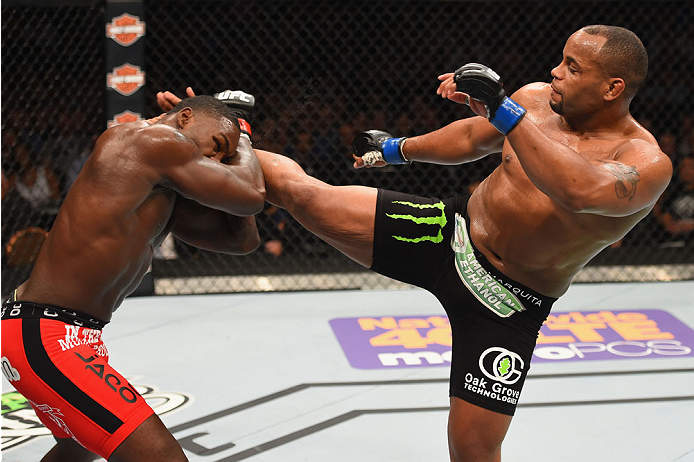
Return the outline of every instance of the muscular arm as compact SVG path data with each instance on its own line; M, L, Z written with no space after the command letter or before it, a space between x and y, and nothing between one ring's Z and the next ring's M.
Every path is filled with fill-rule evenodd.
M174 212L174 224L171 231L174 236L195 247L210 251L238 255L243 255L252 252L259 246L260 240L254 216L241 217L225 213L202 205L194 201L178 196Z
M264 204L265 192L264 179L257 159L249 141L241 137L232 160L226 165L201 155L196 145L178 131L166 126L153 126L146 129L154 133L149 137L141 137L140 148L146 152L150 163L162 176L161 183L176 191L186 198L192 199L205 206L235 215L244 216L253 215L261 211Z
M626 140L611 161L591 161L576 151L550 138L542 132L530 118L526 116L508 136L508 140L516 153L523 169L535 186L570 211L610 216L628 216L655 203L669 182L672 172L671 162L658 148L642 140Z
M408 138L403 145L403 153L408 160L441 164L457 164L469 162L480 159L492 153L501 151L504 138L487 120L481 117L474 117L468 119L458 120L436 131L416 137Z

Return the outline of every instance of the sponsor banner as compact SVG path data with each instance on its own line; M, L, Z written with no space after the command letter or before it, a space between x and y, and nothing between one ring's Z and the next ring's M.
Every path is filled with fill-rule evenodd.
M144 18L144 8L142 0L112 1L106 2L104 11L105 27L105 70L106 98L105 112L108 129L115 124L131 121L131 114L141 115L145 113L145 92L139 90L146 84L145 53L146 28ZM118 121L119 118L127 120Z
M352 367L363 369L396 368L419 366L436 366L449 365L451 360L451 329L447 316L430 316L338 318L329 321Z
M133 94L139 90L145 83L145 74L140 67L129 63L124 64L113 68L112 71L107 74L107 86L124 96L128 96Z
M139 17L126 13L112 18L110 23L106 23L106 36L122 46L129 46L133 44L141 37L145 35L145 24Z
M613 311L596 311L572 312L551 314L541 328L532 362L600 360L642 358L669 358L675 356L694 356L694 330L667 312L660 310L627 310ZM421 316L385 316L340 318L329 320L330 324L351 366L360 369L376 369L449 366L451 361L451 328L446 316L425 315Z
M666 358L676 356L694 356L694 331L669 313L661 310L630 310L573 312L550 314L541 329L533 356L533 362L624 359L635 358Z

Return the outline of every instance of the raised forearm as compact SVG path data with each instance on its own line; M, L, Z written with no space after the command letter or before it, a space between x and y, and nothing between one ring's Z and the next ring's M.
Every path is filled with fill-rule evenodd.
M260 239L257 227L255 216L241 217L226 214L225 218L228 226L229 235L233 237L227 244L229 247L229 253L240 255L247 254L257 249L260 243Z
M572 149L550 138L537 127L529 118L525 118L508 134L507 139L514 150L525 173L535 186L547 195L570 210L579 211L586 207L581 201L585 196L584 192L598 186L599 182L603 179L596 166Z
M480 117L475 117L467 119L458 120L438 130L419 136L408 138L402 148L407 160L440 164L457 164L469 162L482 158L492 153L501 151L503 143L503 137L485 120Z
M467 63L457 70L452 78L444 82L443 94L449 96L461 92L476 113L486 117L489 123L501 136L505 136L511 146L516 153L521 165L528 177L537 188L569 209L576 208L574 202L583 190L583 183L592 179L593 165L574 150L548 137L529 117L525 117L527 111L522 105L525 101L534 104L539 95L546 92L546 86L528 85L513 95L516 100L507 97L500 77L492 69L477 63Z
M245 191L244 194L249 204L249 215L257 213L263 208L265 199L265 187L264 176L258 160L248 139L243 136L239 138L237 150L237 154L230 164L231 169Z
M239 255L250 253L259 246L260 240L254 216L242 217L225 213L221 211L204 206L196 202L180 197L176 205L175 223L172 232L176 237L193 246L201 249L215 252Z

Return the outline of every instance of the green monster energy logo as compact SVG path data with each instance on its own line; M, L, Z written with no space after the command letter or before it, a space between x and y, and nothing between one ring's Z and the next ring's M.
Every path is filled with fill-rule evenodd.
M418 209L438 209L442 212L439 216L422 217L418 217L408 214L386 214L389 218L409 220L416 224L439 225L438 233L434 236L423 236L416 238L409 238L393 235L392 237L398 240L406 242L417 243L425 241L429 241L435 243L439 243L443 241L442 230L447 222L444 210L445 206L442 201L432 204L417 204L405 201L394 201L391 203L403 205Z

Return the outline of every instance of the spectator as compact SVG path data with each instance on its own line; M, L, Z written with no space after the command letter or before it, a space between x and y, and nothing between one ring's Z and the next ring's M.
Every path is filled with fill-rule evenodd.
M8 163L4 163L2 170L2 194L1 213L2 217L1 221L2 225L2 249L6 249L6 245L14 234L24 228L27 224L20 211L30 209L30 205L21 197L14 187L13 175L5 170L8 167L12 168ZM2 294L7 293L3 289ZM3 287L5 287L3 278Z
M690 153L694 153L694 115L687 115L682 118L680 133L680 142L678 148L678 155L685 156Z
M284 254L287 249L287 238L285 232L289 223L290 218L287 212L273 205L268 204L264 211L257 218L259 231L264 242L263 247L265 253L278 257Z
M341 157L337 151L340 142L337 127L338 123L334 112L330 106L322 102L317 102L317 119L312 133L313 145L312 156L315 156L314 160L320 163L324 172L328 176L322 176L328 181L335 181L337 172L344 167L341 161Z
M1 172L1 189L2 193L1 195L1 199L4 199L11 188L11 183L9 178L5 173L4 168Z
M694 232L694 155L690 154L682 159L677 166L675 178L666 192L661 198L654 210L654 215L666 233L666 242L670 245L680 246L693 242Z
M414 136L415 134L413 130L410 118L410 114L402 113L396 117L395 121L394 132L404 134L401 136Z
M277 117L267 117L259 124L258 128L253 130L253 141L254 145L262 149L272 151L281 151L287 143L286 134L284 130L281 130L279 125L276 121Z
M71 151L64 151L66 152L70 152L70 155L65 173L65 193L69 190L90 154L94 147L98 135L94 134L85 144L85 137L77 137L71 138L74 143Z
M389 126L388 117L387 113L383 110L379 108L373 111L370 116L370 121L369 125L373 127L377 127L377 129L381 130L385 130Z
M410 103L409 113L417 123L415 130L419 133L425 133L433 131L441 127L441 122L438 113L431 105L427 104L421 95L415 95L412 99Z
M15 189L24 200L31 205L31 218L27 223L49 230L59 209L60 187L58 177L53 171L48 162L39 158L28 144L19 142L13 150L14 157L11 166L11 182Z
M370 123L369 119L364 112L359 112L353 117L353 122L355 129L359 132L369 129Z
M2 280L2 293L6 293L27 277L31 270L33 262L55 218L57 212L60 189L58 179L46 162L41 162L31 149L29 144L12 137L4 140L2 179L2 257L3 267L12 267L10 271L4 272Z
M338 131L339 135L339 142L338 146L339 154L348 161L351 166L354 160L352 157L352 142L357 134L358 132L353 123L349 121L345 121L340 126Z
M311 133L306 130L300 129L295 133L291 142L287 144L283 152L284 155L293 159L303 167L307 172L311 172L315 175L322 176L323 172L319 169L317 169L317 161L314 154L314 142Z
M667 131L662 133L658 137L658 143L662 151L667 154L670 159L674 162L676 158L677 148L677 138L672 132Z

